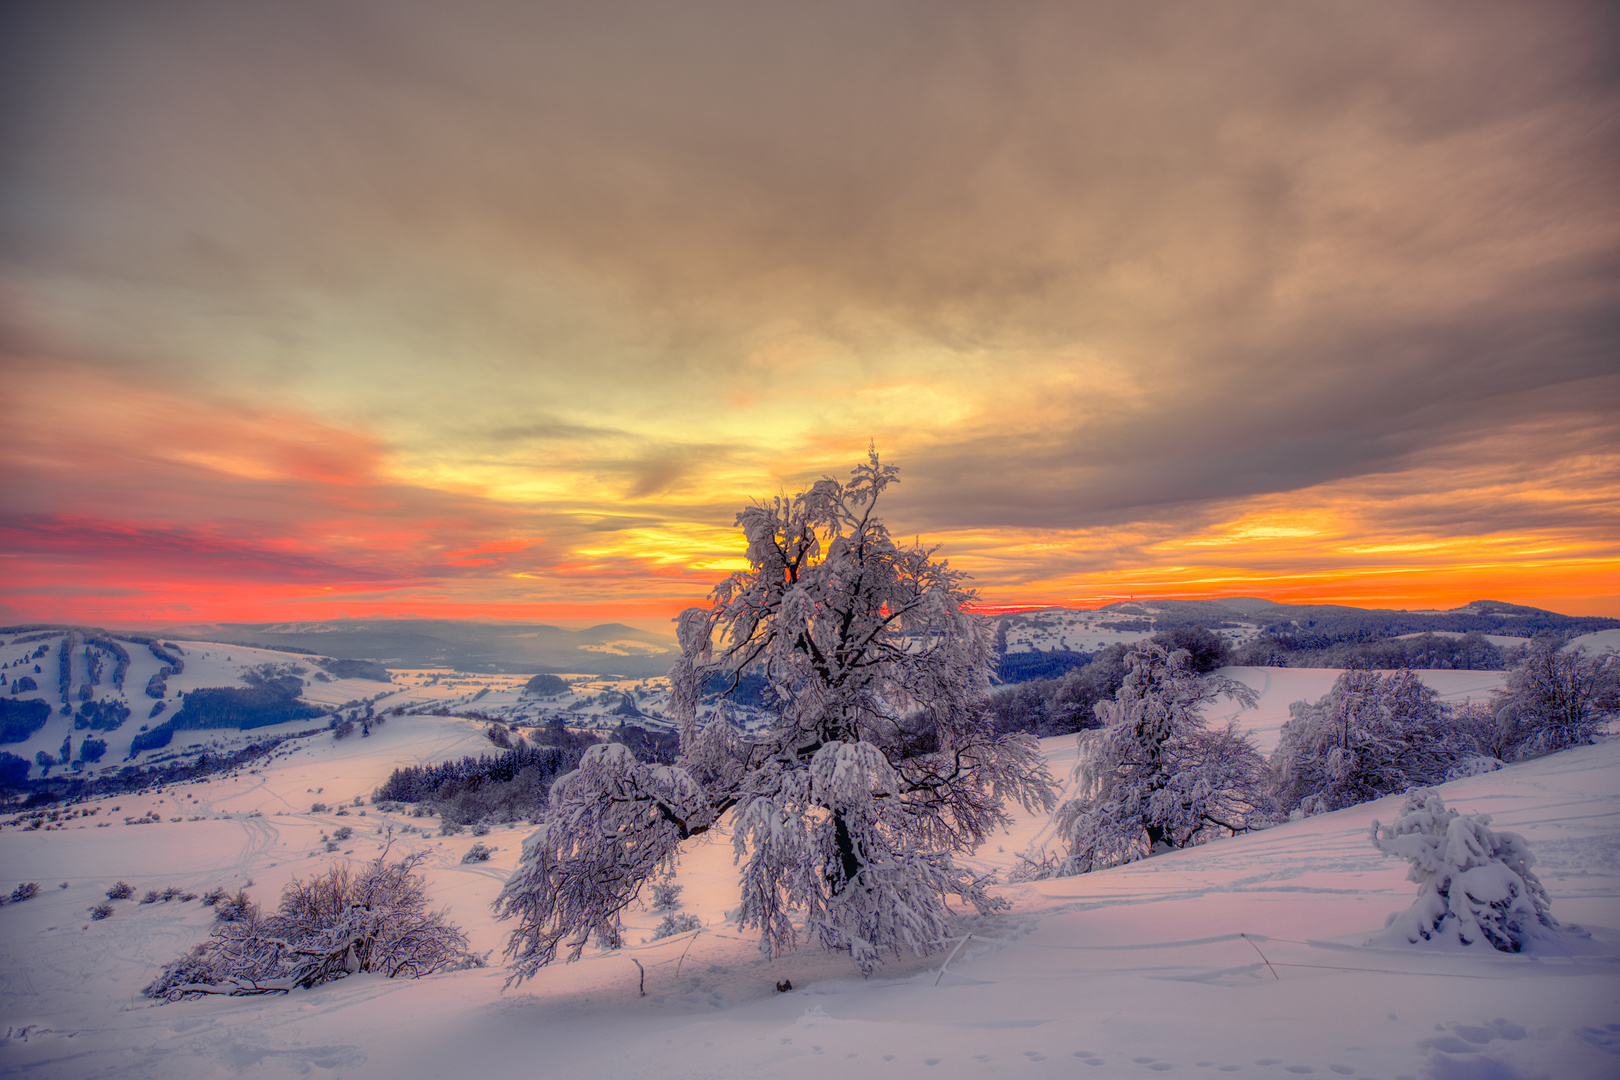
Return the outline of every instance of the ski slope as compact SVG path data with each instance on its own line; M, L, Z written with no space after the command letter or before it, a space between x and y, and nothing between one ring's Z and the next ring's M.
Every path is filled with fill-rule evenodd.
M487 750L479 723L439 717L398 717L366 739L310 739L256 771L107 800L59 829L0 829L0 885L39 880L41 895L0 909L0 1076L127 1079L319 1076L397 1080L464 1075L644 1078L751 1077L1215 1077L1610 1078L1620 1066L1620 740L1444 785L1447 802L1528 837L1558 918L1585 931L1565 933L1563 949L1521 956L1365 948L1361 944L1413 898L1404 863L1382 857L1366 839L1372 820L1395 815L1392 798L1095 875L1002 887L1011 913L962 921L964 935L927 958L902 957L863 981L845 959L810 948L768 962L726 916L738 900L727 837L705 836L685 853L677 881L703 931L649 941L663 913L633 908L624 949L557 966L510 990L498 962L505 932L488 908L517 857L525 828L497 829L483 841L499 849L490 863L460 865L471 836L437 837L436 823L352 806L395 767ZM241 887L270 904L289 880L318 873L333 859L374 857L384 824L430 827L396 839L394 851L426 851L431 892L493 966L404 982L363 975L280 998L220 998L157 1006L139 994L160 968L206 935L212 913L197 902L137 903L147 889ZM974 858L979 869L1006 871L1026 845L1044 836L1044 819L1027 814ZM120 878L137 888L110 919L89 922L86 911ZM1074 740L1065 736L1044 744L1060 776L1073 764ZM320 839L346 823L356 834L330 855ZM123 824L155 810L158 824Z

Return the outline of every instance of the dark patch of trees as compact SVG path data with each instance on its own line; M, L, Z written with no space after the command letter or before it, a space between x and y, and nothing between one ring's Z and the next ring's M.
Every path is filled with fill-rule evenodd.
M228 728L244 730L322 716L325 710L304 702L285 692L286 686L262 685L245 688L200 688L187 694L181 709L165 723L136 736L132 742L130 756L169 745L177 731Z
M1124 680L1126 647L1116 643L1092 655L1088 664L1070 670L1060 678L1037 679L993 690L988 700L998 732L1028 732L1041 737L1068 733L1098 726L1094 708L1098 702L1111 699Z
M716 672L709 675L703 680L699 690L699 699L705 702L713 702L723 697L740 706L769 711L777 707L779 700L766 677L754 671L740 674Z
M17 700L11 699L0 699L0 743L11 743L23 741L45 726L51 714L51 706L42 699Z
M1459 637L1429 633L1408 637L1332 641L1328 633L1296 628L1295 632L1263 634L1236 650L1231 663L1252 666L1397 670L1406 669L1505 670L1511 662L1511 649L1504 649L1489 641L1481 632L1469 632Z
M1037 679L1055 679L1076 668L1086 665L1092 659L1091 654L1066 650L1055 649L1049 652L1034 651L1009 653L1002 656L996 661L995 672L997 679L1004 683L1020 683Z
M85 701L77 709L74 720L74 730L112 731L117 729L127 720L131 713L127 704L117 700Z
M424 804L448 823L471 824L484 820L507 821L531 819L544 807L552 780L578 766L582 748L546 746L515 749L495 756L463 757L459 762L447 761L437 765L396 769L373 795L373 802L399 802Z
M7 787L17 787L22 785L28 778L31 766L27 759L11 753L0 751L0 786Z
M145 690L147 696L161 700L166 695L166 680L171 675L183 673L184 665L178 646L171 646L152 640L146 640L145 643L154 656L165 665L150 678Z
M569 692L569 683L554 674L539 673L530 678L523 689L524 694L540 696L554 696Z
M262 686L245 688L202 688L189 692L181 709L168 723L181 730L216 728L236 728L244 730L324 715L324 710L299 700L281 687Z
M35 679L28 675L24 675L14 681L11 686L10 691L13 695L34 691L38 689L38 685Z

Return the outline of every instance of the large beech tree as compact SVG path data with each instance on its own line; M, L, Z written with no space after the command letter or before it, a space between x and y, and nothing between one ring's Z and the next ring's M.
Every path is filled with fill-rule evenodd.
M740 925L758 930L767 955L796 947L802 936L848 954L865 974L887 953L927 952L948 934L953 895L984 913L1005 905L952 856L971 852L1008 819L1005 801L1049 809L1054 790L1032 737L994 734L985 700L992 654L985 620L965 609L974 596L933 549L896 544L873 510L897 475L873 450L845 484L826 477L806 491L751 506L738 515L749 565L717 585L708 607L689 609L677 620L682 656L671 672L674 706L681 725L682 757L673 767L640 763L621 745L592 747L576 771L558 780L544 822L525 843L523 860L497 901L497 912L518 921L509 943L514 979L528 977L563 951L573 960L590 940L617 941L621 914L651 876L671 869L684 840L724 823L730 829L741 874ZM712 711L700 717L700 691L717 683L735 688L749 674L764 678L776 704L770 725L746 735Z

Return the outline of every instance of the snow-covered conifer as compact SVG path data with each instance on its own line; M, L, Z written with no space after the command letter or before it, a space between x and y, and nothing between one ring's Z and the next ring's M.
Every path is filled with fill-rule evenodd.
M1531 941L1551 939L1556 926L1546 892L1530 866L1533 860L1525 840L1517 834L1489 829L1489 815L1464 815L1446 807L1438 792L1425 787L1407 793L1400 816L1387 827L1374 820L1371 840L1381 852L1406 859L1412 864L1407 878L1419 885L1418 897L1409 909L1390 915L1385 931L1368 943L1399 945L1425 943L1466 947L1484 941L1499 951L1518 952Z
M1196 674L1184 649L1171 652L1152 641L1140 644L1125 657L1128 671L1113 700L1095 705L1104 727L1079 734L1081 754L1076 770L1083 794L1060 807L1054 817L1058 835L1068 844L1068 855L1055 865L1033 865L1025 869L1028 876L1077 874L1129 862L1163 851L1187 847L1269 823L1273 812L1265 761L1233 726L1211 730L1202 715L1202 705L1223 694L1251 708L1256 696L1246 685L1218 676Z
M592 747L576 772L557 781L543 825L526 841L523 860L496 903L499 914L519 919L509 946L516 980L532 974L565 944L572 959L594 935L616 941L620 914L648 879L670 868L682 841L708 829L728 813L742 879L741 926L759 929L767 954L794 947L802 930L829 949L847 951L863 972L871 972L884 952L926 951L948 932L947 896L957 896L986 912L1000 905L952 854L972 851L1007 818L1004 800L1049 807L1052 787L1031 737L995 734L986 705L991 643L984 619L964 609L974 596L933 549L897 546L872 510L896 476L873 451L847 484L826 477L806 491L751 507L738 514L749 565L713 590L710 607L690 609L677 620L682 655L671 673L673 709L681 724L683 759L674 767L641 764L622 745ZM780 704L771 725L749 736L733 730L723 714L698 722L699 689L717 677L735 687L745 675L761 675Z

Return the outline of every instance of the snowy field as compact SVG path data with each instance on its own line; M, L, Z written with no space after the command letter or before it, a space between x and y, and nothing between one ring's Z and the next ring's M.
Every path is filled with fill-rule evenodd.
M1565 954L1465 954L1361 947L1413 894L1403 863L1381 856L1366 839L1372 819L1395 816L1393 798L1108 872L1000 889L1014 904L1010 915L963 921L973 935L940 971L954 943L926 960L907 958L862 981L845 960L810 948L768 963L726 917L737 901L729 841L719 836L691 846L679 871L684 910L703 921L703 931L649 942L662 913L633 909L625 949L550 969L505 992L499 954L505 932L488 907L516 859L525 828L497 829L483 841L499 849L490 863L460 865L471 836L437 837L437 823L353 807L396 767L487 750L478 722L402 716L365 739L312 739L256 771L83 805L100 812L49 830L0 829L0 884L39 880L41 895L0 909L0 1076L65 1078L370 1077L398 1080L462 1075L588 1077L991 1077L1302 1076L1481 1080L1613 1078L1620 1063L1620 739L1443 786L1447 802L1528 837L1558 917L1591 935L1567 934ZM335 859L375 856L383 823L429 827L395 841L395 852L425 850L432 894L494 965L408 982L363 975L285 997L214 999L157 1006L139 994L162 966L205 936L212 914L197 902L137 903L146 890L240 888L271 905L289 879L314 875ZM980 851L979 868L1006 871L1045 824L1028 817ZM120 878L137 890L109 919L92 923L86 914ZM1065 776L1075 754L1072 737L1046 741L1055 772ZM1332 673L1315 673L1321 688L1290 685L1278 700L1325 691ZM330 855L322 838L346 824L356 834ZM159 823L125 825L154 811Z

